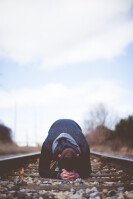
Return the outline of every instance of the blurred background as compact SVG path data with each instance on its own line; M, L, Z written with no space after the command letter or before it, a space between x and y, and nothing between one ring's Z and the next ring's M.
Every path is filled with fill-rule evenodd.
M20 150L21 152L29 150L39 150L48 133L49 128L55 120L63 118L69 118L75 120L82 128L92 150L114 153L131 156L133 155L133 69L132 65L133 61L133 0L111 0L107 1L103 0L71 0L66 1L40 0L25 0L21 1L13 0L1 0L0 3L0 153L13 153ZM9 142L13 147L9 150ZM8 146L7 151L6 142Z

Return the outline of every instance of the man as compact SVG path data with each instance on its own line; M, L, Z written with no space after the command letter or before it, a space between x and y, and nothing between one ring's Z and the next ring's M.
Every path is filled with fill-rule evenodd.
M42 146L41 154L39 162L39 173L41 177L50 178L56 178L66 180L75 179L80 177L81 178L86 178L90 175L91 171L90 156L90 151L89 146L84 136L80 127L75 121L68 119L60 119L53 123L48 133L48 135Z

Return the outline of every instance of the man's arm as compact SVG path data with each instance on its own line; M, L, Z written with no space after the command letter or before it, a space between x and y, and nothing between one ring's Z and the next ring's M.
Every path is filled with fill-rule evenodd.
M48 178L60 178L60 173L58 171L54 171L50 170L50 165L52 158L52 153L48 149L45 144L45 141L42 147L41 154L39 162L39 174L41 177Z
M85 178L89 177L91 172L92 172L91 168L90 157L88 154L84 154L83 158L82 156L79 164L79 171L78 171L81 178Z
M90 155L90 149L88 143L85 143L83 147L83 148L80 159L78 166L79 166L78 169L79 174L81 178L85 178L89 177L91 172L92 172L91 166Z

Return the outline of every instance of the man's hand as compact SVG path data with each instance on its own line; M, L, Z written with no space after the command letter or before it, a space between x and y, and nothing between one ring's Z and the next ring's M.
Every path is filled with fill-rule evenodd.
M64 169L62 169L61 178L61 179L66 180L74 180L78 178L79 178L79 174L73 171L71 172L69 172Z

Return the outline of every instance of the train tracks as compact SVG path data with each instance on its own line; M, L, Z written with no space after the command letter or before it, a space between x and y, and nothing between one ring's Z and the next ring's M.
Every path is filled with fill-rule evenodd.
M126 159L122 158L118 158L97 153L91 152L91 158L92 168L93 172L89 178L84 180L82 179L78 179L74 181L66 181L54 179L46 179L39 177L38 172L38 160L40 153L36 153L22 156L18 156L14 158L9 158L6 160L0 160L0 199L4 199L9 198L11 199L16 198L23 198L27 199L36 198L43 199L41 198L65 199L69 198L76 199L94 198L98 199L103 198L116 198L120 199L129 198L133 198L133 160Z
M38 159L40 155L40 152L36 153L34 153L19 155L15 155L11 157L4 158L4 156L1 160L0 158L0 175L1 175L6 172L9 172L15 169L20 168L24 166L30 162L32 161L36 161L37 157Z

